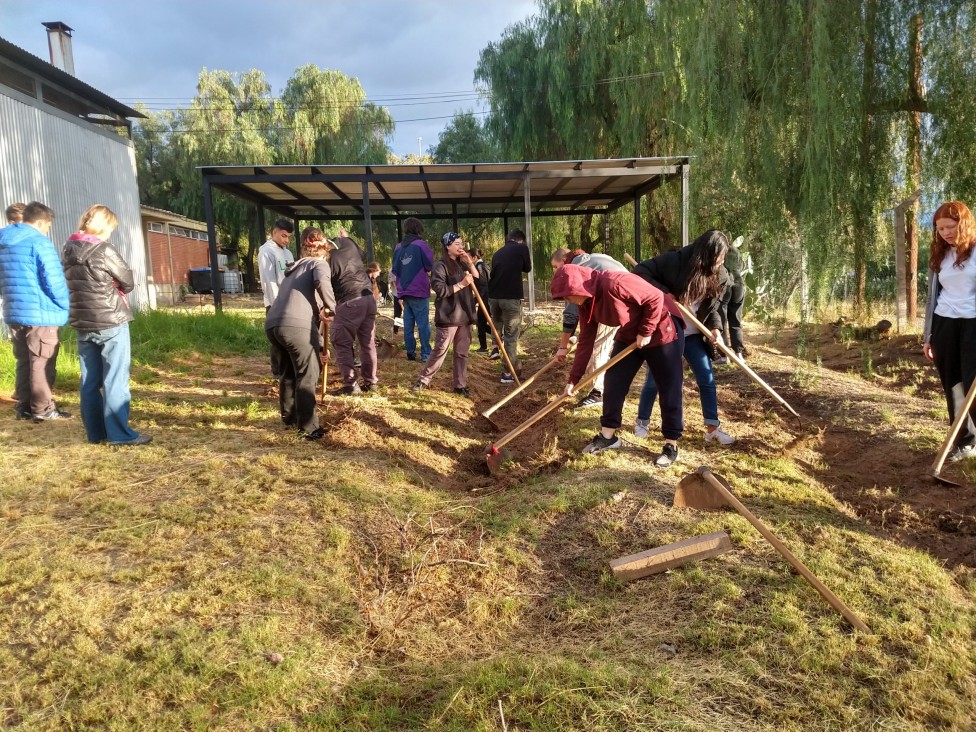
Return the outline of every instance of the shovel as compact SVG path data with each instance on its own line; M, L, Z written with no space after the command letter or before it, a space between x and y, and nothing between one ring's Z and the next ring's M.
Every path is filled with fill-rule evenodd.
M520 386L483 412L481 414L496 432L501 428L491 419L490 415L506 404L529 386L539 377L545 373L560 361L554 357L540 369L526 380L522 382ZM577 341L576 335L570 338L567 355L572 351Z
M680 481L675 491L674 506L713 510L730 505L753 525L760 533L786 560L801 575L819 592L821 596L857 630L870 634L870 629L857 615L830 590L757 518L731 493L725 481L711 472L709 468L702 466L694 473L690 473Z
M751 379L768 393L792 414L800 420L800 415L770 386L731 349L719 340L714 343L727 358L744 370ZM687 322L692 324L709 340L713 338L713 334L681 303L675 299L675 303Z
M505 348L500 336L485 304L478 290L476 285L472 284L471 288L483 313L485 314L485 318L499 347L499 351L507 366L508 370L517 385L521 384L519 377L514 368Z
M966 395L963 405L959 410L940 451L930 470L931 477L938 482L951 487L958 487L962 484L941 476L941 469L961 428L962 424L969 416L970 410L976 398L976 378Z
M510 458L510 454L502 449L506 444L547 415L553 412L572 396L563 393L508 433L489 446L486 456L489 472L493 474ZM637 348L636 343L632 343L602 366L576 384L574 392L587 385L624 358Z

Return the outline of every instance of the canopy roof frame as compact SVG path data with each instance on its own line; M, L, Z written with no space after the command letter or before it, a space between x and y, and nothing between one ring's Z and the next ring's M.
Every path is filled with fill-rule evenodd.
M215 305L221 307L212 193L214 188L256 205L262 222L264 209L294 221L356 220L366 222L366 256L374 258L371 220L394 220L399 223L406 217L449 220L472 219L524 217L528 248L532 253L531 217L608 214L627 204L635 205L635 257L641 259L640 230L640 199L668 181L675 181L681 184L682 210L682 245L688 244L688 229L690 157L684 156L558 161L413 165L356 165L202 166L201 170L207 225L210 236ZM529 311L535 311L535 267L528 279Z

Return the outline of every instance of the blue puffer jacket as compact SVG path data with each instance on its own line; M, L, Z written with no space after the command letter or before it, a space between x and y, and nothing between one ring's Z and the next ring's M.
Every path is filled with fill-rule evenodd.
M70 301L70 297L61 262L53 242L29 224L17 223L0 229L0 294L3 300L3 319L9 325L50 326L61 326L67 323Z

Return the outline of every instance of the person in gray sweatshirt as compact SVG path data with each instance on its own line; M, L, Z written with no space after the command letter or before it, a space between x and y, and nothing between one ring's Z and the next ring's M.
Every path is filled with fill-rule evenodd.
M307 440L319 440L325 434L319 425L316 407L316 386L319 379L322 349L327 346L322 343L319 327L321 317L330 317L337 307L331 280L331 271L327 258L330 245L321 231L311 227L303 232L302 258L288 266L276 298L268 310L265 322L265 329L273 352L280 360L282 370L279 379L279 400L281 419L286 426L298 428L300 435Z

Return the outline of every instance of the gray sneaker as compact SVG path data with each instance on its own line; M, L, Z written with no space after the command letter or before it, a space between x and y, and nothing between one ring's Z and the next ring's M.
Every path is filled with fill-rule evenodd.
M950 454L948 458L949 462L957 462L969 458L976 457L976 446L970 445L963 446L957 446Z

